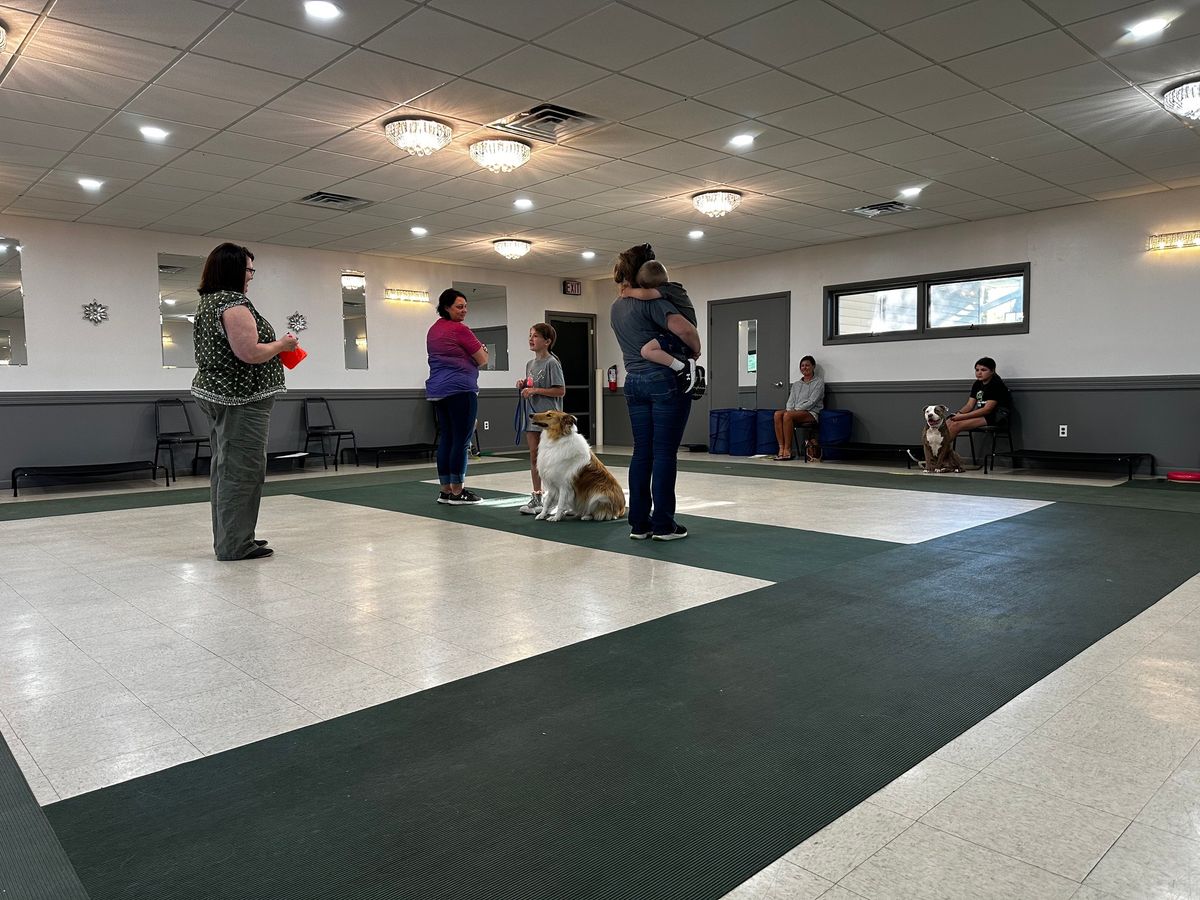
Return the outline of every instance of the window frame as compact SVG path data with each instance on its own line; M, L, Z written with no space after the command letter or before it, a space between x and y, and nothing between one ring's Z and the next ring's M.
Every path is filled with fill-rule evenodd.
M1028 261L1023 263L939 272L869 281L827 285L823 289L823 345L855 344L1030 333L1031 265ZM1021 276L1023 286L1023 320L1018 323L931 327L929 323L929 299L931 286L966 281L991 279L1005 276ZM871 334L837 334L837 301L841 295L911 287L917 290L917 319L915 330L882 332Z

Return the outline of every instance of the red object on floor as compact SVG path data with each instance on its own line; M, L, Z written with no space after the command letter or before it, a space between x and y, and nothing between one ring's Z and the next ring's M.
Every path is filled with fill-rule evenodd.
M1200 472L1178 471L1173 471L1168 473L1166 477L1168 481L1187 482L1200 482Z
M297 346L294 350L280 352L278 355L280 360L288 369L292 369L307 357L306 351L301 347Z

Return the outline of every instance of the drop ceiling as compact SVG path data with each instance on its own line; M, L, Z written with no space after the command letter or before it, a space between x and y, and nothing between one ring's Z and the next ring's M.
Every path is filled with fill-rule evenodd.
M0 0L9 45L0 57L0 210L7 214L562 275L599 276L609 272L614 251L648 240L675 263L719 262L802 247L1200 184L1200 136L1158 102L1163 88L1200 70L1200 0L1130 4L1119 0L640 0L336 0L344 14L332 23L308 19L299 0ZM533 141L532 161L508 175L483 171L467 156L468 143L495 134L487 125L549 101L601 118L605 124L557 145ZM428 158L409 157L386 141L381 125L398 115L434 115L455 127L453 144ZM716 186L744 193L742 207L716 221L695 212L689 196ZM910 187L922 187L914 211L871 221L842 210L893 199ZM345 214L294 202L317 189L364 198L372 205ZM531 240L534 250L519 261L502 260L490 247L501 236ZM1127 36L1130 25L1160 13L1175 17L1163 33L1140 41ZM151 124L171 132L161 143L144 140L138 129ZM78 186L80 176L104 180L96 193ZM735 149L729 139L753 133L754 145ZM513 207L518 196L534 201L528 212Z

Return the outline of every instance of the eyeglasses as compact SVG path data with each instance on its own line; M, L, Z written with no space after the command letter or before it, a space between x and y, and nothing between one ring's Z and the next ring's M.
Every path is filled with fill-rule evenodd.
M252 275L256 272L255 268L251 267L246 267L246 272Z

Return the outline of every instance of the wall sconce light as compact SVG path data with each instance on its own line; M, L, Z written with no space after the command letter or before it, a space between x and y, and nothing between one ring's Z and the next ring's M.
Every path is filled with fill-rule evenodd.
M430 299L429 291L411 289L385 288L384 293L384 299L390 301L428 303Z
M1147 238L1146 251L1183 248L1200 246L1200 231L1185 231L1185 232L1153 234Z

